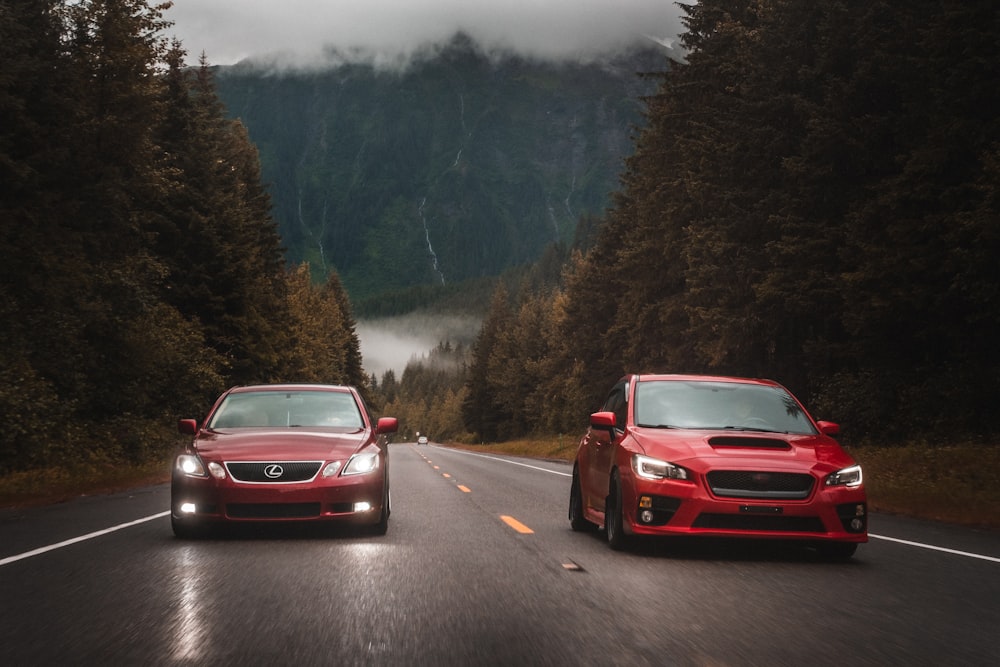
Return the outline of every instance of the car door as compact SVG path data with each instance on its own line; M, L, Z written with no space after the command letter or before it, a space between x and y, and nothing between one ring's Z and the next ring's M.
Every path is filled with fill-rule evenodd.
M605 512L605 502L608 494L611 471L615 461L615 449L623 436L627 413L628 382L621 382L612 389L600 411L615 413L615 428L610 432L592 428L588 435L588 466L584 502L598 511Z

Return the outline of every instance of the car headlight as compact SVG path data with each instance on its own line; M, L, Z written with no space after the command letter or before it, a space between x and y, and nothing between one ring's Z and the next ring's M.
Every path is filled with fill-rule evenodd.
M366 474L372 472L378 468L379 464L379 457L377 452L363 452L353 456L343 468L342 475Z
M863 480L861 465L854 465L835 472L827 476L826 481L826 486L837 486L856 487L861 485Z
M177 457L176 462L176 466L179 471L188 476L197 477L207 477L205 469L201 460L198 456L194 455L183 454Z
M637 454L632 456L632 464L635 474L642 478L654 480L666 479L689 480L689 472L684 468L668 462Z

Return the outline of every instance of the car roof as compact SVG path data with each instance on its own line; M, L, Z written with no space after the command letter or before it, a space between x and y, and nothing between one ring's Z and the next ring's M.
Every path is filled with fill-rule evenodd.
M685 381L724 382L753 384L769 386L781 386L775 381L768 379L718 375L684 374L633 374L622 379L630 379L638 382L659 381Z
M230 393L241 393L261 391L320 391L343 392L352 392L354 388L344 385L336 385L308 383L281 383L279 384L269 384L238 386L234 387L229 390Z

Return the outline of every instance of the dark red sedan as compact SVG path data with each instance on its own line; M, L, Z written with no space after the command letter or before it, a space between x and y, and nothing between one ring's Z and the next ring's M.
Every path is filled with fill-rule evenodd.
M835 423L814 420L790 392L774 381L726 377L683 375L632 375L622 378L611 391L601 410L591 415L589 429L580 442L573 471L569 516L574 531L604 526L610 546L619 550L638 535L677 535L763 538L806 541L831 558L850 559L859 544L867 541L867 504L861 468L832 437L840 431Z
M177 537L197 537L213 525L231 522L317 521L346 523L361 526L376 534L386 533L390 511L387 436L398 429L397 419L385 416L375 423L357 390L346 386L290 384L234 387L219 398L200 427L195 419L181 419L179 430L195 437L174 460L171 490L171 522Z

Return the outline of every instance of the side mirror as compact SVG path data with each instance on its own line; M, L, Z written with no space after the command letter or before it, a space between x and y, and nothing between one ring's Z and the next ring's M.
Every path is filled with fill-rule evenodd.
M612 431L616 426L616 422L615 413L611 412L597 412L590 415L590 424L591 428Z
M178 422L178 429L180 433L188 435L197 435L198 429L197 420L191 419L180 419Z
M831 422L825 421L818 421L817 424L819 427L822 434L829 436L837 436L840 432L839 424Z
M376 427L376 433L380 434L395 433L398 429L398 419L393 417L383 417L378 419Z

